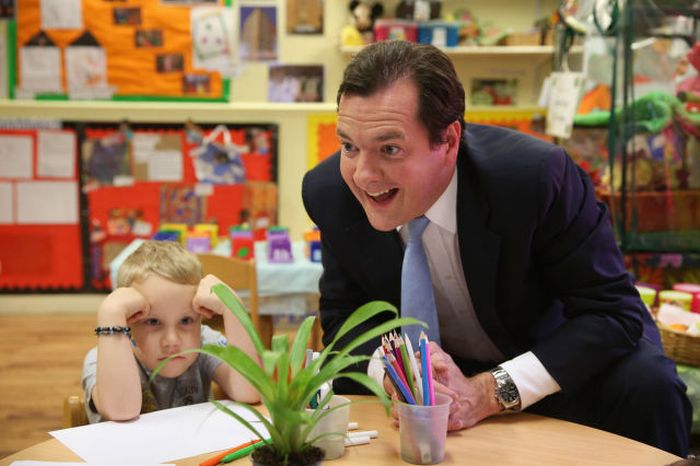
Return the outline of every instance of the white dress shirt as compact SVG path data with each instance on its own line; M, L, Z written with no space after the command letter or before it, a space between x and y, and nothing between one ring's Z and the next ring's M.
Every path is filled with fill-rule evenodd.
M423 243L426 253L432 279L439 322L442 346L447 353L464 358L485 361L502 359L503 355L483 329L475 313L462 267L456 223L457 191L457 174L456 170L447 188L434 205L429 208L425 215L430 221L423 235ZM521 408L526 408L548 395L559 391L560 387L532 352L527 352L511 360L503 362L500 366L508 372L518 389L521 400ZM368 374L381 384L384 374L378 348L368 366ZM399 233L405 245L407 238L407 231L404 225L399 228ZM418 342L412 342L415 350Z

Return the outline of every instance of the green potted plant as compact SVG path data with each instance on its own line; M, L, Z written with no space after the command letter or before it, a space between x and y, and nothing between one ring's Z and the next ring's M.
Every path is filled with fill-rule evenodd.
M348 377L373 392L383 404L388 416L391 403L380 384L362 372L342 372L359 361L369 360L369 356L349 354L354 348L399 326L424 323L412 318L397 318L398 310L388 302L374 301L359 307L347 320L338 332L336 337L309 366L304 365L305 357L314 317L307 317L298 329L290 348L288 335L277 335L273 337L270 351L265 348L248 314L236 296L226 286L219 284L211 289L239 320L251 338L262 363L262 368L251 358L235 346L206 345L186 352L202 352L216 357L237 371L259 392L262 404L268 409L269 420L249 404L236 403L252 413L267 430L270 439L265 439L255 426L221 403L212 401L219 409L236 419L265 443L252 452L253 464L272 466L303 466L321 464L324 452L312 444L324 435L337 435L330 433L310 437L310 433L320 420L347 404L325 409L333 395L332 389L319 401L318 408L310 413L305 409L324 383L330 384L335 378ZM340 350L334 350L334 346L341 337L359 324L382 312L391 311L395 317L388 321L374 327L351 341ZM153 374L168 362L164 361Z

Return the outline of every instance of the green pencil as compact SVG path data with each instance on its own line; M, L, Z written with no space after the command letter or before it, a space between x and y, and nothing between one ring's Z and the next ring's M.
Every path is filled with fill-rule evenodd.
M250 454L254 450L258 447L264 444L265 440L261 440L257 442L240 450L234 452L224 457L220 461L220 463L228 463L240 458L244 457Z

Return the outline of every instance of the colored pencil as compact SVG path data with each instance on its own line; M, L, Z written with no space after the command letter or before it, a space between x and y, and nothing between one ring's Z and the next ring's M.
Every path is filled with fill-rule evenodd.
M424 332L421 332L419 339L421 355L421 361L423 373L424 404L425 405L434 405L435 403L433 378L432 375L432 369L429 346L427 337Z
M253 452L255 449L264 444L264 440L260 440L256 442L239 450L228 455L223 457L219 462L224 464L231 462L235 460L246 456Z
M397 338L402 357L403 367L405 377L408 381L408 385L412 393L413 397L417 400L417 393L414 382L414 379L410 363L410 359L403 338L399 335ZM410 355L411 359L414 355Z
M418 364L416 360L415 354L410 338L405 334L406 349L410 356L411 367L415 378L415 383L417 394L418 395L416 400L418 404L423 404L424 394L423 395L422 380L421 375L418 369Z
M252 440L225 451L217 454L207 459L199 464L199 466L214 466L218 465L225 456L226 456L258 442L258 440Z
M401 380L393 367L389 362L388 359L391 355L383 357L385 364L385 369L389 375L390 379L393 378L400 392L404 396L406 403L415 405L415 400L411 394L409 389Z

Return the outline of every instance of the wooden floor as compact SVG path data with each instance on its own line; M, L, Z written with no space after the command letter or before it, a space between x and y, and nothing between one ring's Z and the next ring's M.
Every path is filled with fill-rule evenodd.
M0 315L0 433L0 457L4 457L14 452L50 438L48 431L62 428L62 404L65 395L81 393L80 382L83 356L95 343L95 337L92 331L95 325L95 314L58 314L54 315Z

